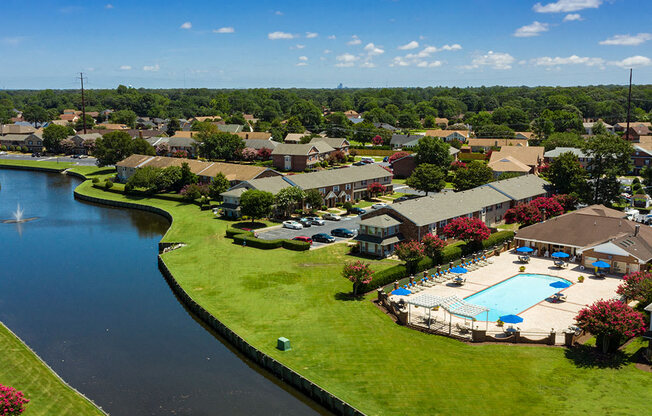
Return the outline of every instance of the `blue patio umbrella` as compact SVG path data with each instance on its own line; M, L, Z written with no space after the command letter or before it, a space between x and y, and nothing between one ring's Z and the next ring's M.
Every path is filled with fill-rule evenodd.
M607 263L599 260L599 261L594 262L591 264L595 267L600 268L608 268L611 266Z
M548 285L551 287L556 288L560 288L560 289L569 287L572 284L565 282L561 281L557 281L550 284Z
M515 250L520 253L529 253L534 251L535 250L529 247L524 246L519 248Z
M511 324L515 324L523 322L523 318L517 315L510 314L508 315L504 315L499 318L502 322Z
M562 252L555 252L551 254L551 257L556 258L568 258L570 255L566 253Z
M468 272L468 270L467 269L462 267L457 266L450 269L450 272L458 274L463 274Z
M411 294L412 292L409 290L403 288L399 288L391 292L393 295L406 296Z

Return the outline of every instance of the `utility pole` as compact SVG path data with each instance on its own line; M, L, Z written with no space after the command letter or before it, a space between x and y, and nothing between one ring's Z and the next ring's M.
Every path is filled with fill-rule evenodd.
M86 116L85 109L84 88L83 78L83 74L84 73L80 72L81 88L82 108L83 131L85 135L87 132L85 114Z

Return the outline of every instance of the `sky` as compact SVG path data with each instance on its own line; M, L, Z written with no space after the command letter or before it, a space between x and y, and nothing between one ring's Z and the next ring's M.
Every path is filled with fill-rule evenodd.
M335 88L341 83L346 87L374 87L536 85L566 86L628 83L629 68L634 68L634 84L652 84L652 0L469 0L447 1L439 0L277 1L259 0L235 1L67 0L0 0L4 23L0 27L0 89L78 88L80 71L84 73L87 88L114 88L119 84L150 88L243 88L264 87Z

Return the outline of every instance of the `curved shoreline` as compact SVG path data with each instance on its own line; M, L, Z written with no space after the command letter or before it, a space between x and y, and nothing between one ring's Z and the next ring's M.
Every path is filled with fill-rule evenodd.
M256 348L209 312L191 297L176 280L165 262L159 254L158 259L159 269L173 291L189 310L193 312L201 321L219 334L245 356L282 381L293 387L328 410L341 415L364 415L364 413L343 400L337 397L292 369ZM161 215L170 221L170 229L173 224L173 216L164 209L145 204L110 200L87 195L79 192L76 187L74 191L74 197L83 201L120 208L136 209L150 212ZM159 242L159 253L167 246L179 244L176 242ZM83 177L83 175L73 172L66 173Z

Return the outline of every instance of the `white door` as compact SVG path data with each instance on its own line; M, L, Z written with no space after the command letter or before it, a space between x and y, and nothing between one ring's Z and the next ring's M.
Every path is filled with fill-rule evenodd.
M286 170L291 170L292 165L291 162L291 156L287 155L284 158L284 163L285 161L284 168Z

